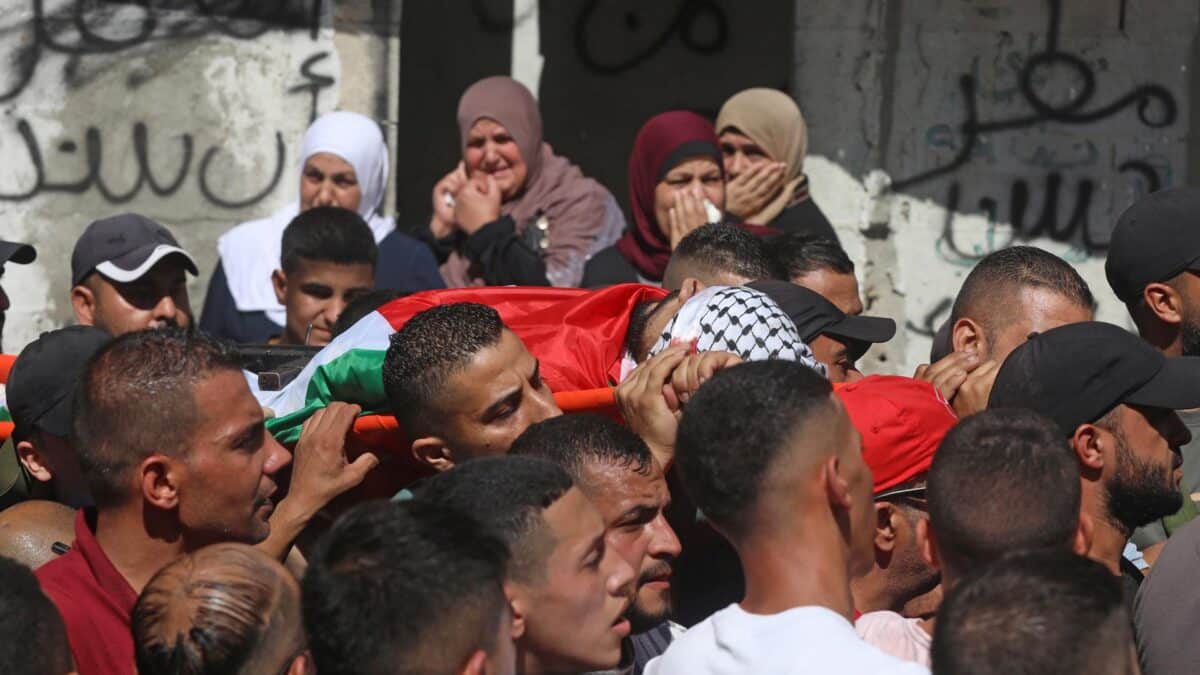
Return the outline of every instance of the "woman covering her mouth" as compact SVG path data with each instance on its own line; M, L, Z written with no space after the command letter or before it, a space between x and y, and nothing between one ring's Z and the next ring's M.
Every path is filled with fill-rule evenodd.
M610 192L545 143L538 104L527 88L507 76L486 77L468 88L460 100L457 115L461 138L462 162L435 185L432 195L433 214L428 228L418 233L437 253L443 277L450 288L477 285L547 285L571 287L580 285L585 261L594 253L614 243L625 227L624 217Z

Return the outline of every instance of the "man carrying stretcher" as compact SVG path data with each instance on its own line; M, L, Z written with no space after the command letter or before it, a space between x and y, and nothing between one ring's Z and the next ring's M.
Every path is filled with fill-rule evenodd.
M646 440L664 467L672 461L675 424L682 404L714 371L740 361L773 358L795 359L819 369L788 316L765 295L744 287L704 287L693 281L674 293L642 285L622 285L593 292L571 289L491 288L428 292L393 301L363 319L321 352L297 379L281 392L263 392L260 400L280 416L270 422L271 431L286 442L305 418L334 399L360 404L365 411L396 414L404 441L387 444L401 456L391 458L414 478L474 458L505 453L517 436L533 423L561 414L552 394L617 386L614 402L628 424Z

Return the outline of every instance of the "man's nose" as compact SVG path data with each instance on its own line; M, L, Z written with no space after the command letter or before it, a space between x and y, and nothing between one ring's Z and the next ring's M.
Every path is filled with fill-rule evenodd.
M264 442L268 445L268 449L270 453L267 460L264 464L263 472L267 475L272 476L282 469L290 464L292 460L292 454L281 444L276 440L270 432L263 430L266 437Z
M676 534L662 513L660 513L651 524L653 531L653 536L647 552L651 557L658 558L666 557L675 558L681 554L682 548L681 543Z
M168 321L171 325L175 323L178 308L171 295L166 294L155 304L153 315L156 320L160 319Z
M562 415L562 412L555 400L552 393L545 391L537 391L534 395L537 407L532 417L531 424Z
M611 596L618 597L632 597L635 589L634 584L637 575L634 569L623 556L617 554L615 550L610 548L604 555L610 559L611 571L607 578L606 589Z

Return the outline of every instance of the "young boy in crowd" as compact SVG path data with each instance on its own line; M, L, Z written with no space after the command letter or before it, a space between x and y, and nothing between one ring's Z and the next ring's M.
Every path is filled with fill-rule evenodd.
M271 276L277 300L286 308L286 319L283 333L277 339L278 344L323 346L332 339L338 318L349 302L373 289L378 250L371 229L356 212L334 207L316 207L303 212L292 220L283 233L280 267Z

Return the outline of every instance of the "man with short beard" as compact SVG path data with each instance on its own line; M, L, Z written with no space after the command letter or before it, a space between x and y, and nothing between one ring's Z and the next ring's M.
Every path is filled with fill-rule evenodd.
M668 620L671 613L672 564L681 552L680 542L664 514L672 501L663 471L645 443L627 428L601 416L577 414L552 418L531 426L513 444L510 454L535 456L550 460L563 468L600 513L604 521L608 541L638 573L635 599L627 612L632 628L622 664L633 668L620 671L640 675L648 661L662 653L683 628Z
M1087 555L1108 567L1113 574L1122 576L1131 603L1143 574L1121 555L1134 528L1178 511L1183 500L1179 490L1180 447L1192 439L1175 410L1200 407L1200 359L1192 357L1166 357L1122 328L1101 322L1086 322L1062 326L1033 336L1013 352L999 370L988 403L989 409L1026 408L1044 414L1058 425L1078 459L1082 491L1081 511L1095 522L1094 539Z
M1108 281L1116 296L1124 302L1141 337L1166 356L1200 356L1200 230L1195 227L1200 208L1200 188L1180 186L1155 192L1137 201L1122 213L1113 230L1105 268ZM1178 517L1140 529L1133 539L1142 548L1165 542L1169 533L1196 515L1189 502ZM1187 497L1200 491L1200 440L1181 447L1183 459L1182 492ZM1196 439L1200 438L1200 411L1180 411L1180 417ZM1147 552L1147 561L1153 563L1157 550Z

